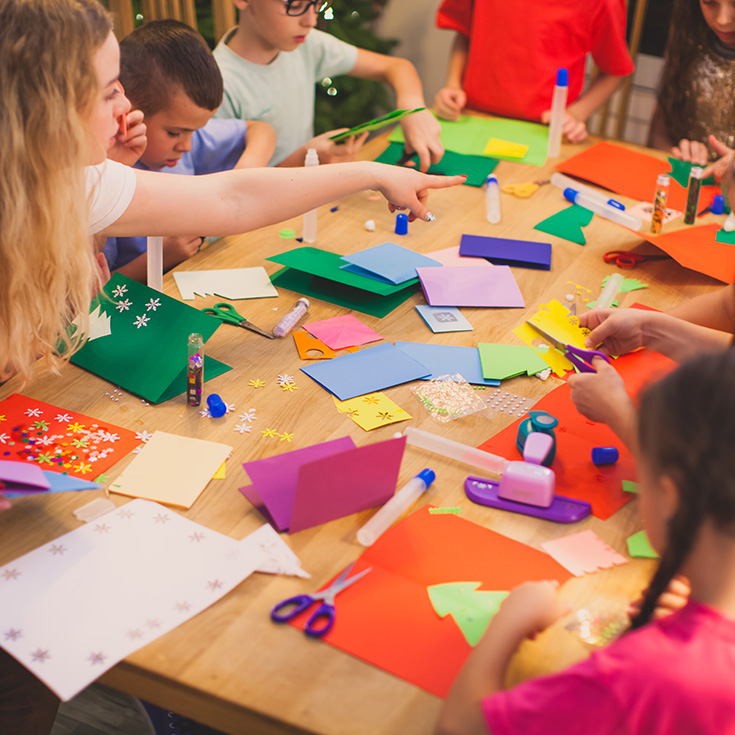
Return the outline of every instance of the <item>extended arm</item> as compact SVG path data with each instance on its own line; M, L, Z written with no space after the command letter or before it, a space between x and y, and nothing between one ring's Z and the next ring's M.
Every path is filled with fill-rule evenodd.
M263 121L247 121L246 140L246 146L242 156L233 168L237 169L267 166L273 154L276 144L276 133L272 126Z
M449 66L445 86L437 94L434 101L434 108L439 117L449 120L456 121L459 117L466 104L466 95L463 88L463 82L469 47L469 39L461 33L456 33L450 56Z

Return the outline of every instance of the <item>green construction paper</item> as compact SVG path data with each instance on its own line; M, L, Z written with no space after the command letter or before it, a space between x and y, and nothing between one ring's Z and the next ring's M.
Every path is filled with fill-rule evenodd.
M637 482L626 480L622 480L622 487L623 491L631 493L638 493Z
M716 241L728 244L735 245L735 231L727 231L721 228L716 235Z
M374 119L360 124L342 133L330 136L329 140L338 141L342 140L350 136L359 134L381 128L387 125L395 123L412 114L427 109L424 107L418 107L420 108L396 110Z
M451 615L470 646L475 647L484 633L491 619L497 612L501 603L508 595L509 591L476 591L482 582L458 582L433 585L426 588L432 605L437 614L442 618Z
M670 175L681 187L688 188L691 169L693 165L691 162L683 161L669 156L668 160L671 167ZM702 185L713 185L717 183L713 175L702 180Z
M548 368L548 364L532 349L525 345L518 345L479 343L478 347L482 368L483 378L491 380L502 380L518 376L522 374L533 375Z
M642 530L627 539L628 552L631 557L644 558L659 558L658 554L652 547L647 537L645 530Z
M488 175L494 170L498 163L497 159L484 156L467 155L447 150L438 164L431 164L428 174L450 175L463 174L467 176L466 185L480 187L484 185ZM395 164L403 157L403 143L396 142L390 144L375 160L380 163ZM409 159L415 163L417 170L419 162L418 154Z
M482 155L490 138L497 138L502 140L530 146L522 160L506 156L494 156L501 159L539 166L543 165L546 161L548 142L548 127L537 123L501 118L489 118L470 116L461 116L457 122L440 120L441 130L441 139L445 149L467 155ZM389 137L390 142L404 142L404 137L400 128L396 128Z
M620 294L648 288L648 284L644 283L637 279L633 278L624 278L622 284L619 289ZM603 279L602 288L606 285L610 277L611 276L607 276Z
M594 308L596 305L596 300L594 301L589 301L585 303L585 306L590 309ZM611 307L618 307L619 303L618 299L614 299L612 303L611 302Z
M534 229L583 245L587 243L582 227L589 225L593 216L593 212L577 205L573 204L567 208L538 223Z
M396 285L351 272L340 267L348 264L340 255L312 247L304 246L267 258L268 260L311 275L321 277L331 281L382 296L392 295L418 283L418 277Z
M389 296L381 296L325 279L311 276L306 273L289 268L283 268L270 278L273 285L292 291L298 294L322 300L351 310L381 318L385 317L412 296L418 289L417 285L410 286Z
M116 272L91 303L90 314L99 308L103 318L109 318L110 334L89 341L70 358L72 362L153 403L158 403L186 390L179 377L186 368L188 338L191 333L200 333L205 343L222 323L219 319L126 277ZM215 368L204 374L205 381L218 373ZM136 321L140 318L145 318L145 326L136 327Z

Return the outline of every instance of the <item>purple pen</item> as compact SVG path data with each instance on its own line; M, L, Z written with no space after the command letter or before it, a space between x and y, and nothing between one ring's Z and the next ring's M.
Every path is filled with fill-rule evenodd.
M305 298L299 298L290 311L282 318L274 328L272 333L277 338L283 337L292 330L307 311L310 305L309 301Z

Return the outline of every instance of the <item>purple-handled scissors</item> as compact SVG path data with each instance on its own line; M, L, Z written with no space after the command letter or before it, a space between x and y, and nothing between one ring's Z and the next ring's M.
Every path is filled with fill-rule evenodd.
M588 373L596 371L592 364L593 358L598 357L602 358L609 363L609 358L601 352L596 350L587 350L562 342L532 322L526 322L531 326L547 341L557 350L563 354L580 372Z
M370 572L371 568L365 569L348 579L347 576L354 566L354 561L336 578L330 586L320 592L309 594L304 594L285 599L276 605L271 611L271 617L274 622L288 622L308 608L315 602L323 601L309 619L304 628L306 635L313 637L323 637L332 627L335 620L335 612L334 601L337 594ZM322 625L318 625L320 619L324 621Z

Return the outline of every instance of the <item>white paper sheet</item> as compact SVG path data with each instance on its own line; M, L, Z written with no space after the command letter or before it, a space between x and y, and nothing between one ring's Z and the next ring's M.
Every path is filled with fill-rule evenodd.
M183 272L174 272L173 276L183 300L193 300L197 296L214 295L231 300L279 296L263 267L252 267L250 268Z

